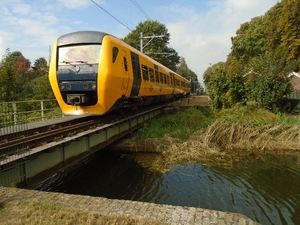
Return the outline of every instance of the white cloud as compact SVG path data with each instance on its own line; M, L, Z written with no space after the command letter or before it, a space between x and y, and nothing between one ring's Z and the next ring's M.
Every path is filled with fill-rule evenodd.
M77 8L78 9L85 7L87 7L90 3L91 5L91 1L89 0L58 0L58 3L63 5L68 8L75 9Z
M0 36L0 59L1 61L2 57L5 53L6 47L4 46L6 46L4 38Z
M189 8L172 5L168 8L169 16L173 12L176 18L170 20L171 22L167 22L166 25L171 35L170 41L173 47L179 54L185 58L189 68L197 74L200 81L202 81L202 76L205 71L210 65L222 61L226 61L227 55L230 53L231 43L230 37L235 35L236 30L240 27L241 24L249 21L254 17L262 15L276 3L276 0L268 1L254 0L248 1L244 0L228 0L224 1L218 0L212 0L208 2L209 6L209 10L205 12L198 12L193 8Z
M30 14L30 13L32 10L30 6L31 5L20 3L15 5L14 5L13 9L13 13L15 13L24 16L22 15L26 15Z
M1 60L3 55L6 53L6 49L9 48L8 45L8 40L11 40L12 38L12 34L8 32L2 31L0 29L0 60Z
M210 63L214 64L220 61L225 61L227 56L230 52L231 43L230 37L235 35L236 30L245 22L256 16L262 15L271 7L276 4L277 0L239 0L173 1L168 5L169 0L161 2L154 0L151 9L143 8L151 17L166 25L171 35L170 44L179 54L185 58L189 68L197 74L200 81L204 71L206 70ZM1 0L0 13L0 54L4 54L7 47L11 48L11 51L21 51L25 57L30 57L31 61L43 56L47 59L49 46L53 44L54 40L59 36L75 30L88 29L96 29L103 30L119 37L124 37L128 32L128 30L111 18L94 4L91 0ZM106 9L127 25L133 29L138 22L136 18L142 18L137 16L142 14L134 7L132 7L129 0L124 1L116 0L94 0L97 4L101 5L105 4L104 8ZM151 15L156 12L157 18ZM167 5L163 7L160 5Z

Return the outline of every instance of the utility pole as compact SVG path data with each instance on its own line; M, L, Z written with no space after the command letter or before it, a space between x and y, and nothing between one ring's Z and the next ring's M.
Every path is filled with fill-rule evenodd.
M147 46L154 38L161 38L167 36L165 35L157 35L147 36L143 36L143 32L140 32L140 52L143 52L143 48ZM143 38L151 39L144 45L146 46L143 46Z

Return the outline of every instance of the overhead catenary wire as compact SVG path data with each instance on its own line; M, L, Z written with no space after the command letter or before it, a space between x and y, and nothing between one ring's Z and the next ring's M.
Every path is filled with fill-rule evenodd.
M91 1L105 12L112 17L121 24L125 27L130 31L133 31L131 29L119 20L106 10L93 0L91 0Z
M143 13L148 20L152 20L150 17L143 9L135 0L131 0L132 3Z

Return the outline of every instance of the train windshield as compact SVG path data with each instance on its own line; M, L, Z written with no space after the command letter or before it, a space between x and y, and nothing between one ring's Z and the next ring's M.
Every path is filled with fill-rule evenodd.
M58 50L58 65L62 65L71 64L71 65L76 64L98 64L101 50L101 45L76 45L78 46L74 46L60 47Z

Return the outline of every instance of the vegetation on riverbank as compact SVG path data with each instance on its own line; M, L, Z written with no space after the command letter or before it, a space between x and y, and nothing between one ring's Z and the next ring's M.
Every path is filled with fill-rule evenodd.
M211 112L208 108L199 106L190 108L183 113L179 114L165 116L152 121L148 124L136 134L136 148L147 148L148 151L156 152L155 157L149 157L146 155L139 155L135 156L137 161L153 170L158 170L162 171L166 170L171 166L179 163L192 162L198 162L204 165L211 166L224 166L229 167L266 159L269 155L281 157L286 154L299 152L300 146L300 118L297 116L290 116L282 114L275 114L267 110L257 108L253 105L246 106L238 106L231 109L226 109L216 113Z

